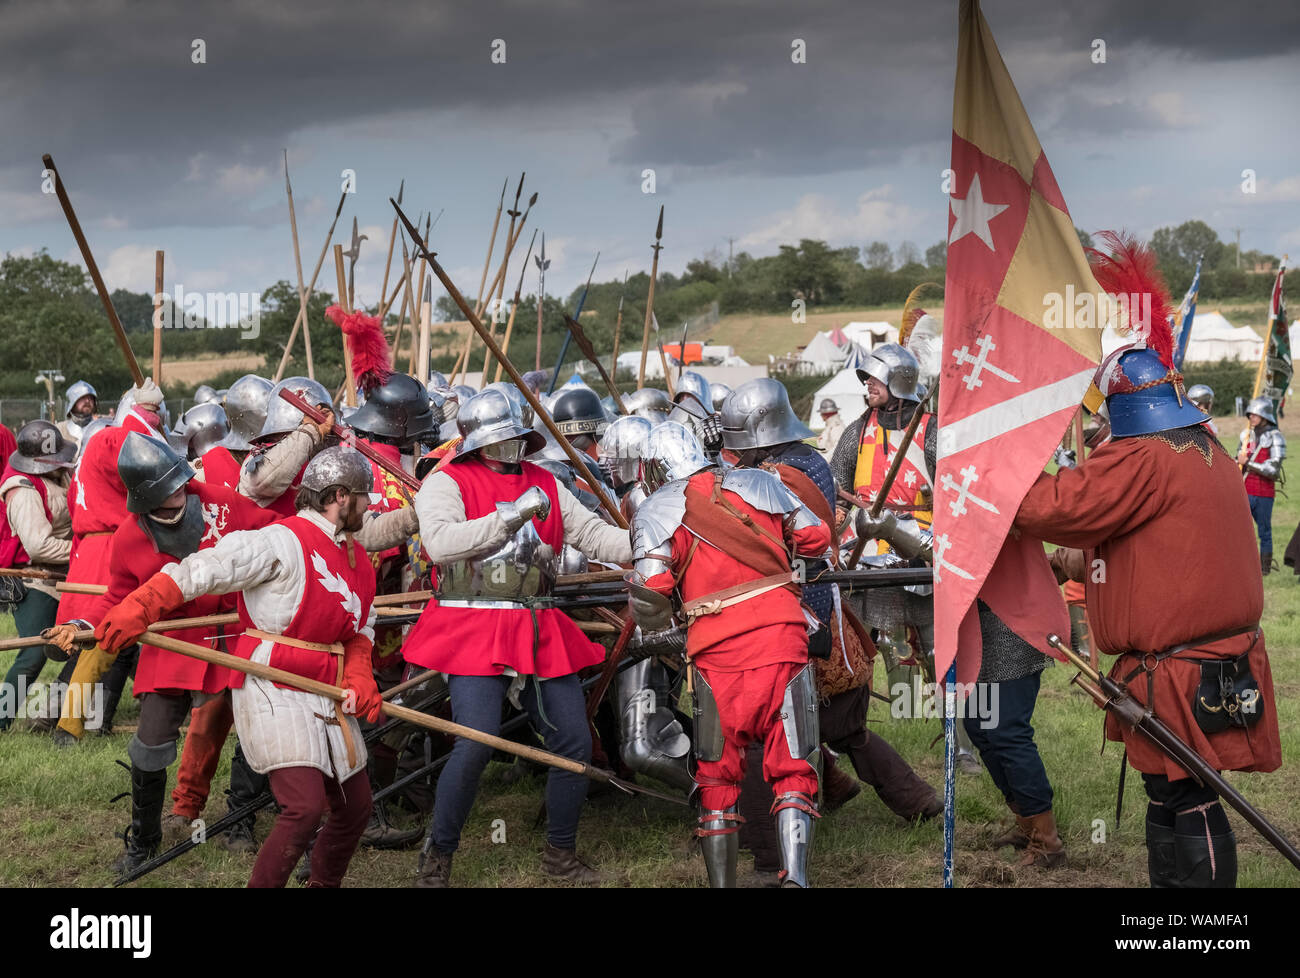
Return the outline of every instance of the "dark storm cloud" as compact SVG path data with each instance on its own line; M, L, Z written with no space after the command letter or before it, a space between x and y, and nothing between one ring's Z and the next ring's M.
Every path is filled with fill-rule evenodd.
M894 161L910 147L947 137L958 5L952 0L908 0L904 3L664 2L446 3L242 3L8 3L0 10L0 191L31 191L41 152L51 151L90 218L112 215L141 225L266 225L283 221L280 207L255 204L257 192L279 181L279 149L306 128L365 124L390 115L402 118L410 135L435 134L457 150L457 130L439 123L505 126L522 116L571 124L598 103L622 118L625 131L608 143L611 162L699 169L716 174L816 174ZM1060 64L1013 71L1033 114L1039 79L1083 71L1091 38L1106 38L1116 77L1123 78L1125 52L1154 50L1206 60L1259 57L1294 50L1300 33L1300 6L1289 0L1250 5L1105 2L1056 6L1036 0L990 0L983 7L1004 51L1060 52ZM1111 106L1147 129L1163 123L1148 107L1080 96L1065 107L1088 116ZM791 64L793 38L807 41L808 64ZM490 63L493 38L507 41L507 64ZM191 64L191 41L206 41L207 64ZM360 136L346 151L363 154L368 146Z

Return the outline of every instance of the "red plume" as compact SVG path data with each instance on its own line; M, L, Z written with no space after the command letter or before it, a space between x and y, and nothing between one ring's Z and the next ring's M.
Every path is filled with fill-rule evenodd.
M1093 248L1086 249L1094 277L1105 292L1120 299L1129 309L1129 327L1134 336L1144 341L1147 348L1154 352L1167 367L1173 369L1173 338L1169 319L1173 312L1173 306L1153 252L1128 232L1101 231L1096 234L1110 253ZM1149 300L1149 316L1146 305Z
M352 359L353 373L359 387L368 395L374 388L383 384L392 373L391 353L379 318L359 312L347 313L339 305L333 305L326 309L326 316L341 328Z

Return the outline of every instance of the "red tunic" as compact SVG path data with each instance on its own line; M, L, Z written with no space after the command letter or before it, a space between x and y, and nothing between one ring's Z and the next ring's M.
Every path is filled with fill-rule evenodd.
M86 446L70 483L68 496L73 538L67 581L73 583L107 584L110 575L108 561L112 533L128 518L125 487L118 474L117 463L122 444L128 434L134 432L159 439L162 435L134 411L130 411L121 425L105 429L97 433ZM60 599L58 622L65 622L77 619L92 620L87 616L98 603L101 596L66 593Z
M376 587L374 570L362 545L353 540L353 566L349 566L346 551L313 522L296 515L277 522L294 533L301 548L305 579L303 594L293 618L281 634L290 638L327 645L346 642L360 632L369 618ZM274 643L268 663L271 667L330 684L338 684L341 657L332 653ZM237 639L233 653L248 660L263 639L245 634ZM241 625L245 630L255 628L241 591L237 602ZM244 673L234 672L230 680L231 689L244 686Z
M1158 652L1233 629L1248 629L1260 620L1263 609L1262 581L1250 513L1238 468L1213 439L1208 459L1195 445L1176 446L1157 437L1120 438L1097 448L1079 468L1039 476L1022 503L1015 526L1033 537L1085 550L1086 600L1095 647L1105 654L1120 654L1110 675L1121 680L1140 663L1131 650ZM1155 711L1170 728L1218 770L1274 770L1282 763L1271 672L1262 635L1252 648L1250 634L1205 643L1160 663L1155 670ZM1264 716L1248 731L1235 728L1208 737L1194 722L1191 700L1201 672L1188 658L1228 658L1250 650L1250 667L1260 687ZM1126 742L1129 760L1137 770L1178 780L1188 775L1141 735L1124 727L1107 713L1107 738ZM1128 686L1136 700L1147 702L1146 676L1140 674Z
M240 464L228 449L218 445L212 448L201 457L201 461L205 481L211 485L221 485L233 490L237 488L241 469Z
M105 611L114 606L159 571L187 555L160 552L141 523L145 516L134 516L126 520L111 537L111 573L108 592L97 600L90 619L96 625ZM226 688L231 674L229 669L148 645L142 645L134 679L134 696L149 692L186 690L214 693ZM200 499L207 529L199 544L200 551L215 545L225 533L261 528L273 522L276 517L226 487L190 481L186 492ZM196 617L222 612L223 596L202 595L172 612L169 617ZM213 648L223 627L213 626L167 633L172 637Z
M8 568L27 565L31 562L18 535L9 524L4 500L0 498L0 567ZM6 457L0 477L0 484L6 483L13 476L24 476L41 498L45 517L52 522L53 518L48 503L47 490L44 479L39 476L20 473L9 465Z
M1263 477L1252 471L1247 470L1244 474L1244 485L1246 493L1253 496L1267 498L1275 498L1275 483ZM1251 462L1263 463L1269 460L1273 451L1269 448L1258 448L1259 434L1258 429L1251 429L1245 447L1247 460Z
M698 616L687 630L687 653L703 667L718 671L752 669L779 663L807 661L807 628L799 598L787 588L780 588L735 604L716 614ZM683 574L675 583L685 602L764 576L731 555L701 540ZM671 591L696 537L681 525L671 539L672 567L648 579L648 586L665 594ZM794 531L795 552L808 557L823 557L830 544L830 527L824 523ZM724 489L724 499L778 539L782 539L782 517L753 508L736 494ZM692 476L689 490L711 496L714 476L711 470Z
M558 609L539 609L533 615L528 608L479 608L445 607L431 600L408 636L403 653L408 662L454 675L499 676L508 666L520 674L550 678L568 675L604 660L605 648L588 640L567 615ZM559 552L565 538L554 477L543 468L524 462L518 474L496 473L475 457L443 468L459 487L468 521L494 513L497 500L516 500L528 487L539 486L552 502L546 520L532 520L541 540Z

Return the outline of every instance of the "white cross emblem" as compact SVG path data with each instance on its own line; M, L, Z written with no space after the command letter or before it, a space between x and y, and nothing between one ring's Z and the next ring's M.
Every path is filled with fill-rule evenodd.
M916 475L914 471L908 470L903 477L905 485L910 488L914 486L916 482Z
M941 487L945 489L956 493L957 498L949 504L951 513L955 517L967 512L966 500L970 501L991 512L996 514L1000 512L995 505L974 495L970 490L970 486L979 479L977 471L973 465L968 465L960 471L963 481L959 486L949 473L945 473L941 480Z
M967 572L945 560L944 555L951 545L946 533L934 538L932 542L933 564L933 576L936 581L941 580L941 570L945 568L950 569L953 573L966 580L973 580L973 576Z
M973 368L970 374L964 375L962 379L969 391L983 385L980 374L985 371L1012 383L1020 383L1019 379L988 362L988 355L997 347L992 337L986 334L978 339L975 344L980 350L978 356L969 354L969 346L963 346L960 350L954 351L954 358L961 364L972 364Z

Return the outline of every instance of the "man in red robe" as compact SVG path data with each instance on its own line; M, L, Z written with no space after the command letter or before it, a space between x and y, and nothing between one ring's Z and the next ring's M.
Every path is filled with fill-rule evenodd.
M1025 497L1015 523L1020 532L1075 550L1054 553L1058 575L1084 581L1094 649L1118 657L1111 673L1216 770L1273 771L1281 764L1281 751L1270 667L1259 622L1263 609L1262 579L1251 533L1251 516L1238 468L1204 426L1205 416L1184 397L1182 379L1167 357L1144 347L1125 347L1110 355L1100 368L1098 385L1106 396L1113 436L1078 467L1040 476ZM1149 799L1146 822L1150 880L1153 887L1234 887L1237 868L1235 839L1218 798L1144 737L1107 713L1106 737L1124 743L1128 761L1141 773ZM1224 696L1221 679L1235 691Z

